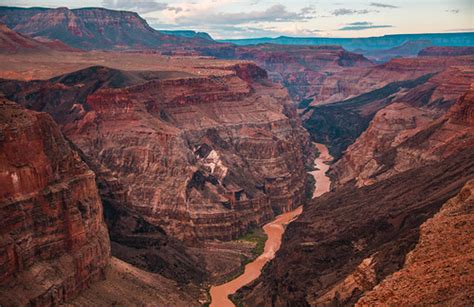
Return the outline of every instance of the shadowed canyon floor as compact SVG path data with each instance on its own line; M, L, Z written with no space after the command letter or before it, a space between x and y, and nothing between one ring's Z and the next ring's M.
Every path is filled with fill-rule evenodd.
M265 265L274 258L281 245L281 241L286 227L301 214L303 207L301 206L290 212L278 216L272 221L263 226L263 230L267 235L267 240L265 244L264 252L253 261L245 266L243 274L227 283L217 286L212 286L210 290L211 300L211 307L228 307L235 306L229 298L229 296L234 294L239 289L253 281L260 276L262 270ZM313 199L329 191L330 185L330 178L325 175L329 167L329 163L332 159L328 152L327 148L322 144L315 143L315 146L319 152L319 156L315 159L314 164L315 170L309 173L315 178L315 185Z

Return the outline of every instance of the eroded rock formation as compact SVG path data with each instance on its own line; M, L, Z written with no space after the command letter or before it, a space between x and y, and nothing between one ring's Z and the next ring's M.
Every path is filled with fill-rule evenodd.
M434 233L446 225L443 212L425 224L428 218L433 217L447 200L457 194L468 181L474 178L474 164L472 65L452 65L437 73L425 75L414 81L390 86L342 102L323 106L317 110L333 107L333 116L340 116L337 126L348 128L354 126L351 121L342 122L344 118L366 118L368 128L348 149L332 168L332 177L337 181L334 189L306 206L300 218L288 227L282 247L275 260L263 273L261 278L238 293L234 298L249 306L322 305L353 305L360 299L360 304L377 304L388 300L394 304L407 303L410 297L416 302L454 302L461 305L472 303L472 296L463 294L471 287L464 285L464 274L472 271L468 259L453 258L444 262L434 257L433 261L416 262L422 253L441 249L464 250L469 236L464 227L458 226L460 238L444 242L441 248ZM406 290L416 281L413 270L420 272L418 291ZM460 214L459 219L469 219L469 200ZM466 188L459 195L460 203L468 199ZM444 282L437 279L443 272L451 272ZM380 110L371 121L369 115L375 110ZM449 63L463 62L467 58L454 59ZM411 291L412 295L403 296L403 291ZM431 228L432 232L422 232L425 227ZM452 236L449 229L445 238Z
M100 164L111 177L125 188L116 193L117 199L126 197L128 207L150 224L163 228L165 232L179 239L231 239L271 218L276 213L288 211L301 204L305 196L306 174L304 168L303 150L310 152L307 136L301 127L286 90L269 82L265 71L252 64L230 64L220 67L220 75L202 75L174 72L127 72L101 67L95 67L44 81L25 83L5 80L1 86L7 96L30 108L49 112L61 126L63 131L86 156Z
M201 45L218 45L212 40L199 37L182 37L164 34L150 27L146 21L135 12L111 10L102 8L89 8L69 9L65 7L55 8L38 8L0 7L0 21L17 32L34 37L44 37L49 39L60 40L72 47L89 50L94 49L149 49L158 48L177 50L192 48Z
M352 180L359 186L371 184L378 180L388 178L394 174L423 165L447 159L450 155L461 149L468 147L474 147L474 130L472 110L473 98L473 92L471 85L474 76L472 68L461 68L451 69L432 78L425 84L415 88L396 100L401 102L394 103L384 108L377 113L366 131L347 150L343 157L332 168L333 177L337 178L336 184L343 184ZM452 105L454 98L458 100ZM445 111L449 105L450 109Z
M419 229L428 218L432 217L447 200L457 194L468 180L474 178L474 151L469 147L460 152L454 154L447 160L401 173L367 187L360 188L346 185L322 196L306 206L300 218L288 226L282 247L274 260L263 273L261 278L249 286L242 289L237 297L247 306L280 306L295 305L299 306L339 304L346 305L354 304L358 299L388 276L404 267L407 254L416 246L420 236ZM440 269L435 261L428 264L430 272ZM464 296L458 303L468 304L472 298ZM454 245L449 245L453 250L467 248L458 245L451 241ZM428 295L429 288L423 293L417 292L418 296ZM465 237L456 242L461 243L468 239ZM438 281L447 284L450 280ZM465 267L469 262L464 262L463 271Z
M472 79L472 57L462 57L432 58L428 57L415 59L398 59L374 68L365 69L365 75L358 75L359 69L355 69L351 72L347 71L338 75L343 79L348 78L360 78L348 82L353 85L354 93L363 93L353 97L351 92L338 91L338 95L349 98L336 102L331 102L334 97L321 104L309 107L302 113L303 123L316 141L327 144L334 158L340 158L342 154L369 126L372 119L377 112L393 103L403 103L413 107L425 110L433 117L438 117L444 114L453 103L469 89ZM397 124L389 129L399 129L401 125ZM408 120L404 115L400 114L400 120ZM386 114L398 114L390 111ZM337 78L336 74L333 78Z
M46 114L27 110L15 103L1 98L0 108L0 218L2 225L0 232L0 304L5 306L18 305L54 305L62 303L73 298L92 283L104 277L104 271L110 256L110 245L106 226L103 219L102 205L95 181L95 175L72 149L51 117Z
M420 238L416 246L408 255L402 269L387 277L382 283L366 294L357 302L356 306L377 305L381 303L392 305L413 305L428 304L455 305L460 306L474 302L474 284L471 279L474 274L474 266L471 260L474 253L474 245L472 241L472 233L474 229L474 181L470 180L455 197L446 202L435 216L421 225L420 230Z

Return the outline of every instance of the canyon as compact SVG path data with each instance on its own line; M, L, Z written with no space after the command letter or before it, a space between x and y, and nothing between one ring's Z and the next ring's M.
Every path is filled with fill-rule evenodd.
M296 209L278 216L271 222L263 226L262 228L267 236L263 253L252 262L246 265L243 274L232 280L224 284L211 287L210 291L211 299L211 306L233 306L233 303L228 299L229 295L233 295L239 289L253 281L259 277L265 265L274 258L281 245L281 240L284 233L285 229L290 223L298 218L302 211L302 205ZM332 161L332 157L328 153L327 148L321 144L315 144L318 151L318 156L314 161L314 166L315 170L309 173L314 177L315 185L312 199L316 198L329 191L330 187L330 178L325 175L329 168L328 163Z
M399 41L402 35L339 43L361 44L363 51L331 45L281 45L270 43L246 45L214 41L208 34L189 31L157 31L136 13L101 9L0 8L0 99L0 215L3 227L0 236L0 305L67 305L278 306L413 304L471 305L474 301L472 253L474 156L474 59L472 47L442 45L433 34L429 41ZM469 34L459 33L438 38L469 41Z

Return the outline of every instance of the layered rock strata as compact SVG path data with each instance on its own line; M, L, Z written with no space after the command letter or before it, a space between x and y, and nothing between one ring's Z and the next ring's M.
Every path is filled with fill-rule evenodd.
M309 131L315 141L327 144L332 155L336 158L340 158L345 150L368 128L371 121L377 112L394 103L402 103L421 110L433 119L442 116L452 104L464 94L469 88L473 78L472 69L472 57L451 57L446 59L433 58L411 59L401 59L396 62L406 67L401 70L395 67L393 73L389 67L395 65L394 60L383 67L374 68L358 81L353 83L356 89L359 85L382 86L357 96L345 99L339 102L325 103L307 108L302 115L304 125ZM399 78L403 81L397 81L385 84L391 78ZM411 70L410 63L415 67L423 67L409 73ZM396 129L401 128L399 123L389 129ZM400 114L399 120L410 120L407 118L403 119L404 115ZM397 114L397 112L386 111L387 114ZM338 94L345 95L349 94L342 91ZM409 79L415 75L416 79ZM377 81L371 85L372 81Z
M242 289L236 297L244 306L270 306L351 305L356 303L363 295L373 289L377 294L376 286L389 276L404 267L408 261L408 271L410 268L411 258L418 254L415 249L413 256L407 256L416 246L420 238L420 228L426 220L434 215L447 200L456 195L469 180L474 178L474 151L469 147L443 161L401 173L367 187L359 188L350 185L346 185L322 196L306 206L300 218L291 224L286 231L282 247L274 260L263 272L262 276L254 283ZM460 293L458 285L462 284L462 275L451 276L446 280L439 280L430 274L431 281L442 283L454 293ZM456 243L467 242L469 235L462 231L462 237L448 245L443 240L443 249L466 250L470 248ZM427 272L435 272L443 268L436 260L425 264ZM472 296L460 295L452 299L462 305L472 303ZM468 272L470 263L464 259L461 264L451 263L452 268ZM428 292L431 288L418 288L419 292L409 290L418 297L436 295ZM379 293L382 295L402 289L393 287ZM421 244L429 243L423 239L425 235L421 229ZM455 281L455 286L449 287L451 278ZM360 302L373 303L372 299ZM439 248L435 246L429 246L430 250ZM444 299L451 298L446 292ZM461 286L466 289L470 286Z
M472 241L472 234L474 230L474 181L470 180L455 197L446 202L435 216L421 225L420 230L420 239L416 246L408 255L402 269L389 276L371 291L367 293L357 302L356 306L362 306L383 304L396 305L437 305L435 304L460 306L474 302L474 285L472 277L474 273L474 266L471 261L474 253L474 245Z
M474 101L472 82L474 78L474 71L470 68L458 68L440 74L432 78L425 84L412 90L395 101L399 101L384 108L377 113L366 131L347 150L342 158L332 168L333 177L337 178L336 184L343 184L355 179L355 184L359 186L371 184L377 181L412 168L447 159L452 154L461 149L468 147L474 147L474 123L472 106ZM452 105L453 98L458 100Z
M105 266L109 263L110 245L106 226L103 219L102 205L95 181L95 175L71 148L50 115L27 110L15 103L1 98L0 105L0 218L2 225L0 232L0 304L5 306L18 305L56 305L72 299L93 282L103 278Z
M2 82L2 89L9 97L30 108L49 112L61 126L63 131L86 156L100 164L116 180L121 183L131 208L149 224L161 227L169 234L180 239L218 239L227 240L237 237L251 227L262 224L275 214L293 209L304 201L306 176L302 151L310 151L308 141L285 90L269 82L265 71L252 64L234 64L220 67L220 75L183 74L168 72L126 72L100 67L95 67L49 80L26 83L9 81ZM199 73L201 68L197 67L194 71Z

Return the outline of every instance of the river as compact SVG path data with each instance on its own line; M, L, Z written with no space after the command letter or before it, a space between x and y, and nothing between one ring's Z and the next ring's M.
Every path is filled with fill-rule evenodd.
M211 307L234 307L234 304L229 300L228 296L235 293L240 288L248 284L259 277L265 264L274 258L275 254L280 247L283 234L285 230L285 226L295 219L301 214L303 207L301 206L294 210L277 216L274 220L264 225L263 229L268 237L262 254L253 261L246 265L243 274L224 284L216 286L212 286L210 290L211 300ZM333 160L326 146L318 143L313 143L321 154L314 160L315 170L309 173L316 179L315 189L313 194L313 198L317 197L330 190L330 178L325 175L330 166L326 163Z

